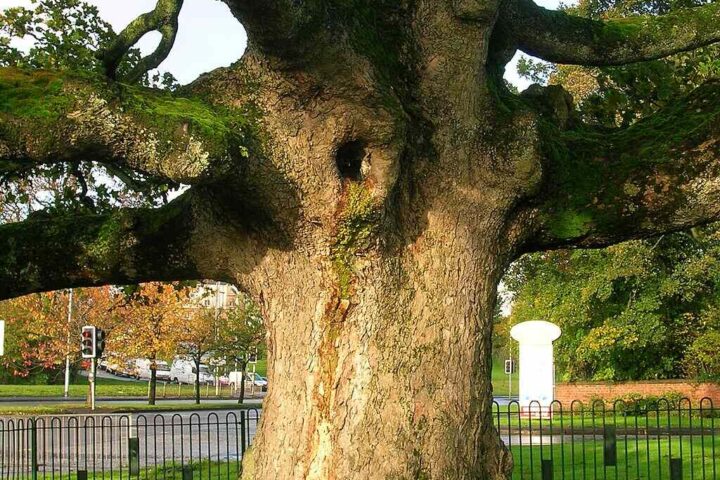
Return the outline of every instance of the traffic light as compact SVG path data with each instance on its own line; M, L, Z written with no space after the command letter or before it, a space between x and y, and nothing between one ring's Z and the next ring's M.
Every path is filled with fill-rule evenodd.
M105 348L105 344L106 332L99 328L95 328L95 337L96 341L95 344L95 348L96 358L101 358Z
M509 375L516 372L516 366L515 362L511 359L507 359L509 360L505 360L504 368L505 372L505 374Z
M81 350L82 358L87 358L87 359L96 357L96 328L93 326L83 326L81 333Z
M258 359L257 348L254 348L252 352L249 353L248 358L248 363L251 364L256 364Z

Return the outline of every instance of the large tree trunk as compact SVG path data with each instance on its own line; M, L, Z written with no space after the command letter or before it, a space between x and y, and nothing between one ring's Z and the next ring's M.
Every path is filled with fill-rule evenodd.
M496 287L502 271L505 246L500 226L488 221L478 230L468 228L465 218L477 215L459 204L451 210L436 209L429 215L424 233L415 243L389 255L369 253L355 264L353 275L346 286L329 259L309 258L296 254L278 255L274 281L265 285L259 296L270 334L268 357L269 391L263 405L262 424L250 457L244 463L244 479L327 479L426 478L451 480L504 478L511 465L509 454L501 445L491 417L490 344Z

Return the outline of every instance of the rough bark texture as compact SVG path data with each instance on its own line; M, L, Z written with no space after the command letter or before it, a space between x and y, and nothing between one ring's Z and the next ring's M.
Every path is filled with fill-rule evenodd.
M166 116L139 115L113 87L103 95L115 120L129 126L115 136L89 135L81 148L57 135L38 147L31 139L37 112L19 92L13 105L0 102L0 168L13 169L23 162L48 162L66 148L76 160L99 150L106 161L193 183L179 229L159 235L160 229L126 227L123 231L140 239L104 270L82 253L103 230L104 219L93 219L80 235L65 218L48 220L64 226L73 254L34 277L22 269L26 259L59 258L59 247L17 247L36 223L0 227L0 240L13 247L13 254L0 253L2 297L78 284L159 279L205 278L232 281L250 293L262 309L268 327L269 385L260 430L250 455L244 461L243 479L505 479L512 463L491 422L490 339L497 284L507 264L524 251L568 245L597 246L692 225L718 218L717 88L713 86L626 131L592 131L573 119L571 99L560 88L536 88L519 97L506 90L502 79L503 67L519 45L552 59L577 50L589 64L633 62L717 40L716 8L710 7L653 21L653 35L667 35L669 48L643 50L639 56L619 54L649 39L634 27L608 40L604 35L616 27L563 16L559 21L519 0L333 1L225 0L248 31L251 43L240 63L209 73L174 96L134 90L136 102ZM62 102L41 120L51 132L75 129L84 109L74 102ZM148 156L122 155L140 145L135 124L171 141ZM191 145L190 138L200 141L203 161L177 173L178 145ZM676 27L689 17L699 35L673 36ZM24 79L3 88L17 93L28 84ZM146 263L125 268L127 258L148 258ZM536 30L545 29L541 44L530 43ZM603 35L577 38L583 28ZM582 44L567 47L568 38Z

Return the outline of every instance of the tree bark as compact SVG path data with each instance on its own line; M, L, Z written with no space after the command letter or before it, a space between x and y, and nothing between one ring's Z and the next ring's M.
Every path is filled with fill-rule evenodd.
M195 399L195 403L199 405L200 403L200 356L198 355L193 358L195 365L195 371L196 375L195 380L195 387L194 391Z
M150 381L150 385L148 403L150 405L156 405L157 377L157 366L155 358L152 358L150 365L150 374L151 372Z
M241 372L240 389L239 393L238 404L242 404L244 403L245 391L245 377L246 373L247 363L244 359L242 362Z
M468 230L454 227L460 219L452 215L440 220L404 258L368 259L352 288L355 293L347 299L338 294L331 267L303 259L288 260L292 268L282 281L262 289L263 310L271 332L269 351L269 392L264 402L262 424L243 478L327 479L332 478L386 478L503 479L512 464L495 431L491 413L490 342L497 281L503 268L497 262L498 238L468 238Z

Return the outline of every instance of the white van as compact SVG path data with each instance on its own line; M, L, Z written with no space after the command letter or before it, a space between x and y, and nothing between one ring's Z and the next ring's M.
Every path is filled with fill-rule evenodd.
M180 358L175 358L170 369L170 381L187 384L194 384L196 380L196 373L194 361ZM199 379L201 384L214 384L214 379L207 365L200 364L200 377Z
M147 359L135 359L134 372L134 377L138 379L149 380L151 377L151 368L150 370L151 360ZM156 377L158 381L170 381L170 368L166 361L156 360Z

